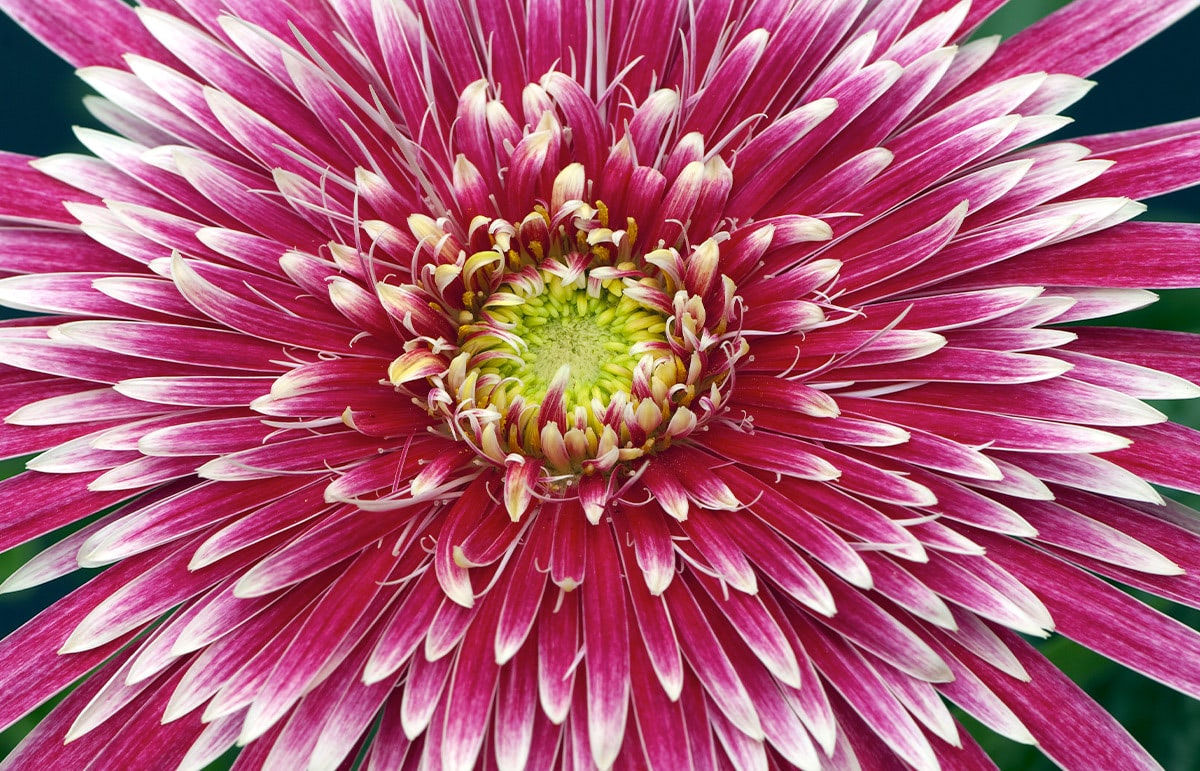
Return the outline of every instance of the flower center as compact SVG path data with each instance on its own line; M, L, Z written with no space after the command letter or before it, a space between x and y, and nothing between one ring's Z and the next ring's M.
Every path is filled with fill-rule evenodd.
M665 344L666 316L623 295L623 283L614 279L589 282L583 273L568 285L558 276L539 269L534 280L506 283L500 288L506 304L491 307L485 315L459 328L461 350L471 354L482 380L496 385L477 395L477 405L506 409L517 397L536 406L560 397L567 415L583 409L586 423L594 423L593 405L608 405L614 396L631 392L634 373L644 356L653 370L655 362L671 358Z
M413 395L455 437L475 448L480 462L506 468L505 503L515 519L530 505L530 496L581 495L591 519L637 470L638 460L688 436L722 410L735 362L747 353L733 283L717 273L719 242L715 237L693 247L640 242L635 221L611 222L605 205L573 199L539 205L519 222L475 216L468 226L414 215L408 226L430 261L411 284L380 283L378 293L391 315L413 331L403 354L388 368L390 382Z
M458 351L446 371L433 378L435 390L446 394L436 401L453 430L497 463L510 464L515 457L537 461L551 486L570 487L580 476L610 472L618 463L639 458L696 426L690 407L698 392L683 358L667 333L674 319L667 277L659 267L631 253L632 223L619 232L608 229L604 207L578 203L556 218L537 210L515 230L526 238L505 238L506 224L492 223L492 248L463 258L463 276L471 269L459 316Z

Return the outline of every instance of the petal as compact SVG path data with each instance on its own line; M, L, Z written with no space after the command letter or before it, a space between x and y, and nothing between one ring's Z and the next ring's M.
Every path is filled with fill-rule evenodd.
M94 65L122 66L124 53L134 52L171 61L170 55L151 38L129 7L117 0L51 0L47 2L24 0L2 0L0 7L31 32L75 67ZM92 19L96 28L104 29L106 34L98 35L69 22L83 13L86 18Z
M995 631L1030 673L1032 681L1020 682L987 666L973 665L972 672L999 696L1025 726L1046 754L1063 767L1103 767L1152 770L1161 768L1114 719L1031 646L1014 633L1004 630Z

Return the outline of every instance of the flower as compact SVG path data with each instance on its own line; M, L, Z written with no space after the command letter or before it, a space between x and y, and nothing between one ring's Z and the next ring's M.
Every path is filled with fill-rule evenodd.
M1200 518L1150 485L1199 492L1196 436L1141 400L1194 398L1200 340L1187 334L1066 325L1149 303L1148 289L1200 285L1198 226L1134 221L1141 199L1200 182L1196 121L1071 141L1047 141L1096 70L1193 8L1194 0L1079 0L1007 42L967 37L999 2L812 0L751 2L446 0L154 2L133 10L118 0L0 0L4 9L77 67L97 93L94 114L114 132L79 131L92 155L0 156L9 194L0 199L0 302L41 315L2 323L3 447L29 469L1 483L3 549L77 524L0 586L14 592L84 568L109 567L0 643L0 724L8 724L82 678L8 759L4 768L200 768L240 744L239 768L337 769L361 753L368 768L568 768L964 767L985 760L943 700L1071 769L1155 766L1124 730L1019 636L1055 631L1184 692L1200 697L1200 636L1112 586L1106 578L1190 605L1200 602Z

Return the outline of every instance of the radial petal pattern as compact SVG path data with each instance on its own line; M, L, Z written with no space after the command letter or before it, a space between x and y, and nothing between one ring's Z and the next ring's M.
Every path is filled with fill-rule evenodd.
M1114 588L1106 578L1200 608L1200 518L1151 486L1200 492L1199 437L1142 401L1197 397L1199 337L1074 324L1146 305L1154 288L1200 286L1200 225L1135 222L1141 199L1200 183L1200 124L1194 121L1067 142L1046 140L1092 84L1084 78L1191 10L1196 0L1079 0L1010 40L970 39L996 0L222 0L0 0L0 6L71 63L98 94L88 104L109 131L79 130L90 155L0 156L0 303L32 314L0 324L0 447L28 469L0 483L0 549L59 534L0 587L15 592L85 568L107 568L0 644L0 724L8 725L83 677L0 768L198 769L240 744L239 769L450 769L985 768L989 763L946 705L1072 769L1156 767L1124 730L1018 635L1056 631L1181 691L1200 698L1200 635Z

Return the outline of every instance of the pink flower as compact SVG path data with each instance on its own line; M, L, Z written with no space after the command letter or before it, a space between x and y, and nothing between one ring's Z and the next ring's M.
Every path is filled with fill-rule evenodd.
M239 768L338 769L363 752L366 768L791 768L980 767L987 761L943 700L1071 769L1154 767L1154 762L1113 720L1019 636L1057 632L1186 693L1200 696L1200 636L1111 586L1104 577L1191 605L1200 602L1200 519L1150 485L1200 492L1197 437L1141 400L1196 397L1200 340L1185 334L1070 325L1149 303L1148 289L1200 285L1200 226L1135 221L1141 199L1200 182L1200 122L1048 143L1094 71L1193 8L1196 0L1080 0L1009 41L964 40L1000 2L932 0L587 0L149 0L134 11L118 0L0 0L2 7L67 59L103 98L91 106L113 133L80 130L93 156L1 157L0 301L41 314L0 328L1 445L29 469L0 484L0 549L82 522L0 586L14 592L86 567L111 566L0 644L0 724L7 725L82 677L2 768L199 769L240 743Z

